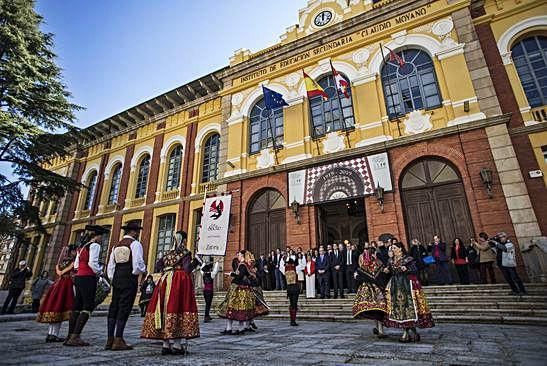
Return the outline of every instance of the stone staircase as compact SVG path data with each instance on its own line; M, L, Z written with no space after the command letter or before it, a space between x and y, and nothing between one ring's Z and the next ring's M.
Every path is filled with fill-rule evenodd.
M528 295L524 296L515 296L510 294L510 288L506 285L471 285L433 286L425 287L427 300L436 322L490 323L495 324L515 324L547 326L547 284L535 283L526 284ZM331 321L354 321L351 316L351 312L354 295L347 295L345 299L307 299L302 294L299 300L299 309L298 318L302 320ZM266 319L288 319L288 301L285 291L264 291L265 298L271 309ZM199 311L203 315L204 301L200 290L197 290L197 299ZM213 308L224 299L225 292L216 292L213 302Z

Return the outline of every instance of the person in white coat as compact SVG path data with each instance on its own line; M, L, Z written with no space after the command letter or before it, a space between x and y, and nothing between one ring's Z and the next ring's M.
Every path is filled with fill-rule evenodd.
M304 270L306 267L306 262L307 264L306 258L305 258L303 253L298 253L297 258L296 267L297 279L299 284L300 290L300 294L302 294L304 289L304 285L305 279Z
M310 254L309 256L308 254L306 264L304 269L304 273L306 278L306 298L314 298L316 297L316 293L315 272L315 262L312 258Z

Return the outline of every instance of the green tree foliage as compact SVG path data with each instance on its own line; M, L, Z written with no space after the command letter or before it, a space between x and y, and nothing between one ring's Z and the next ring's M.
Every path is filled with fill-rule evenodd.
M69 102L70 94L62 81L61 70L55 63L56 56L53 51L53 35L39 30L43 18L34 11L35 0L0 0L0 164L9 171L5 174L0 173L0 236L16 236L21 238L23 225L29 222L41 228L38 209L25 199L21 189L26 186L30 188L38 200L57 200L65 194L79 188L78 184L71 179L57 174L47 169L48 165L55 159L66 157L75 146L74 112L82 108Z

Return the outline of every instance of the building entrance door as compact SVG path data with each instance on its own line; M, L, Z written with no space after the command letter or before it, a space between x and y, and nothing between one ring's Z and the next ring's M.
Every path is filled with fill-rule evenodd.
M286 208L286 202L283 196L277 190L271 189L267 189L257 194L250 202L247 212L247 230L246 249L250 250L257 258L261 255L267 255L272 250L286 248L286 224L285 220Z
M348 240L352 243L361 247L368 238L364 201L362 197L355 198L325 203L317 205L316 214L318 233L318 244L322 245L343 243L344 240Z

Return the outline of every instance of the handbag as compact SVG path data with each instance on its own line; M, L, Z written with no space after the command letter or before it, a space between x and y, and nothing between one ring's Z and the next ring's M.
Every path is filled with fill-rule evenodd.
M435 258L433 256L429 255L430 256L427 256L423 258L423 262L427 265L435 264L436 262Z
M108 280L103 276L98 276L97 283L97 288L95 298L95 308L99 305L103 303L104 301L108 296L110 292L111 286Z

